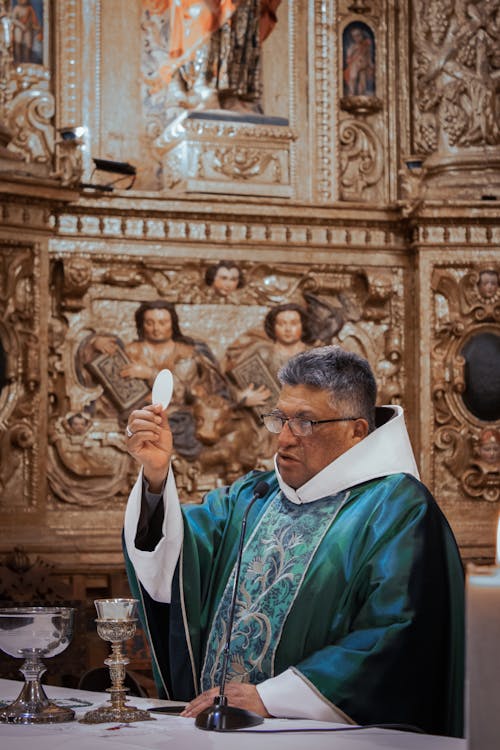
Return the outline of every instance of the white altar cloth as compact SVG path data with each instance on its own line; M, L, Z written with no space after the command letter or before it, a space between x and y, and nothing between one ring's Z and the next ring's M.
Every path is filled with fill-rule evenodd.
M302 750L306 747L310 750L466 750L466 740L381 729L345 730L337 733L321 732L270 734L261 734L270 729L317 728L339 727L343 725L305 720L268 719L251 733L225 733L204 731L196 728L192 719L153 713L155 720L126 725L110 724L86 725L76 721L58 724L36 725L19 725L0 723L0 750L208 750ZM108 702L108 694L44 686L49 699L92 704L75 706L77 719L92 707ZM0 679L0 699L16 699L23 683ZM143 708L155 705L168 705L167 701L130 697L128 703Z

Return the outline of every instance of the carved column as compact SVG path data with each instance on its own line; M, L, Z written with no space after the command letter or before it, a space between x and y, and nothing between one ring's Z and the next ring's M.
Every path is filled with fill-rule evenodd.
M493 557L500 500L500 403L499 394L500 350L500 268L499 257L500 233L493 209L477 220L465 209L451 218L435 208L431 219L429 210L414 233L420 257L418 275L420 316L419 329L420 354L416 351L416 361L420 374L420 411L422 430L421 466L424 480L431 488L451 523L466 559Z
M500 0L481 0L472 3L455 3L450 0L418 0L413 5L412 33L414 45L412 62L413 72L413 152L424 157L425 179L425 196L429 198L442 198L444 191L456 198L486 199L500 195L500 136L498 90L498 79L500 68Z
M38 494L38 467L41 431L40 426L41 413L40 394L41 371L40 350L40 292L37 279L40 275L40 256L35 248L13 242L1 243L0 266L0 342L2 361L0 396L0 507L4 520L14 511L32 511L36 509Z

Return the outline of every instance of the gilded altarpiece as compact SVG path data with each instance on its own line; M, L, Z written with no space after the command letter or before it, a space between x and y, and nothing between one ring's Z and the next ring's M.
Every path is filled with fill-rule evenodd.
M339 343L367 356L376 371L381 401L404 404L422 475L446 512L467 556L490 553L498 508L498 474L493 458L498 442L498 420L474 414L467 399L467 361L473 341L497 341L499 295L481 292L481 273L498 280L498 87L499 0L480 2L351 0L280 3L278 23L264 50L264 112L288 123L258 126L238 121L242 152L229 148L236 132L230 120L217 125L197 113L184 127L201 148L208 137L222 147L209 165L225 177L217 189L198 172L187 186L181 162L169 181L157 143L166 122L155 123L153 107L144 106L145 3L116 0L58 0L43 4L45 50L38 62L2 57L5 73L0 93L3 121L13 133L8 156L17 199L2 209L8 243L2 253L1 339L4 359L0 405L2 507L19 514L19 537L35 551L40 549L65 566L75 550L74 565L122 568L119 537L125 499L137 471L125 451L123 429L128 411L148 396L153 372L144 370L148 347L135 322L142 304L176 318L180 334L172 338L182 356L175 365L180 386L170 413L177 436L175 467L184 500L197 502L205 489L270 460L273 448L257 417L275 386L276 343L265 329L266 317L282 305L301 319L303 346ZM139 167L134 190L104 193L90 184L94 157L129 161ZM219 259L230 259L245 281L225 296L206 280ZM36 509L43 513L43 540L21 520ZM39 208L25 179L38 177L49 208ZM266 166L256 153L266 131ZM43 236L45 255L40 259L34 236ZM62 209L60 187L73 189ZM83 132L71 141L63 137L78 127ZM261 405L250 392L260 389Z
M1 158L0 335L0 502L5 528L0 541L2 597L15 576L33 597L50 566L63 596L79 601L126 593L120 535L126 498L138 471L125 449L124 428L129 411L149 399L154 373L166 365L173 370L177 385L169 412L175 446L174 467L183 502L198 502L205 490L272 461L273 441L258 419L277 395L276 368L289 351L277 323L295 326L292 343L298 349L336 342L367 357L376 372L380 402L403 404L421 475L449 519L466 559L492 558L500 503L498 381L500 237L499 78L500 0L389 2L385 0L281 0L277 23L263 49L263 115L254 122L226 111L224 119L210 119L200 110L180 119L179 151L169 150L164 90L152 90L148 72L162 69L167 38L164 3L135 0L38 0L32 3L41 29L22 50L7 33L17 1L3 4L0 91ZM130 162L138 168L134 189L102 191L93 183L95 158ZM234 286L224 291L214 281L221 260ZM165 350L154 346L154 325L167 326Z
M59 533L79 517L84 523L104 519L108 535L118 538L124 502L138 470L125 451L124 426L129 410L149 400L151 383L160 367L171 366L177 383L168 416L174 433L176 475L183 501L197 502L209 487L226 482L255 467L271 467L274 446L258 415L273 403L276 391L276 369L288 353L272 318L283 313L297 318L299 349L337 342L366 356L375 368L382 403L399 403L404 400L405 369L403 359L405 340L404 270L346 264L225 261L238 275L238 287L220 292L211 278L219 265L215 260L151 258L134 259L117 251L112 257L97 253L90 256L55 251L52 258L53 310L49 328L48 502ZM170 321L175 318L172 348L162 353L140 322L145 310L166 313ZM262 389L261 403L253 403L251 390Z

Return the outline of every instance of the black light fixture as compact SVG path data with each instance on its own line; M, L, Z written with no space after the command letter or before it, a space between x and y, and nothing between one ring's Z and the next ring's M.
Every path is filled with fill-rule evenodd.
M83 135L84 137L87 128L80 126L75 126L71 127L67 127L59 128L58 131L61 138L64 142L71 142L77 141L78 143L82 143Z
M93 158L94 166L89 183L81 183L81 188L89 188L109 192L113 191L118 184L127 179L129 184L119 186L126 190L131 189L135 181L137 171L136 167L126 162L117 161L97 158ZM92 182L93 178L96 172L102 172L115 175L115 178L106 182Z

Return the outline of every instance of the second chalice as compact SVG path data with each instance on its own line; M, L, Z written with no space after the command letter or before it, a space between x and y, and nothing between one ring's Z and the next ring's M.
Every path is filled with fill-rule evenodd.
M137 622L136 613L137 599L128 599L116 598L95 600L95 604L98 616L96 622L98 635L104 640L110 642L112 647L112 654L103 662L108 666L111 680L111 687L106 690L111 694L110 702L88 712L84 716L80 721L85 723L123 722L127 723L154 719L148 712L126 704L126 694L129 689L123 686L126 674L126 667L129 661L123 651L122 643L134 636Z
M0 608L0 649L12 657L22 658L24 661L20 669L25 679L20 695L9 705L0 710L0 722L25 724L63 722L71 721L76 716L72 709L57 705L48 698L41 683L41 678L46 670L43 660L61 653L70 643L73 633L73 608L28 606Z

